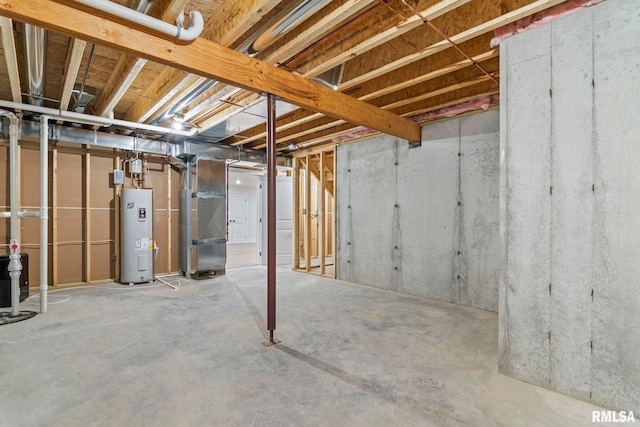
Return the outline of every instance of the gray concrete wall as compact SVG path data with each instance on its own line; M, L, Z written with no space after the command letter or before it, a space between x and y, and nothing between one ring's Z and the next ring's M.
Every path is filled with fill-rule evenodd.
M637 259L640 252L640 118L640 14L635 0L611 0L506 40L501 45L501 174L500 183L501 251L499 365L502 373L613 409L640 412L640 263Z
M499 112L492 111L423 127L421 147L409 149L407 142L388 136L381 136L337 147L337 275L340 279L435 299L497 311L499 258L499 157Z

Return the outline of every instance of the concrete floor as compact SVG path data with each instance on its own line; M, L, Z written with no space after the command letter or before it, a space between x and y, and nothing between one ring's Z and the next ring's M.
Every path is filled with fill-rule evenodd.
M279 346L266 348L260 344L265 338L266 270L262 267L228 269L227 275L203 281L184 281L179 292L164 286L125 286L113 284L52 292L49 313L15 324L0 327L0 425L7 426L213 426L495 426L591 426L591 412L595 406L497 374L497 314L295 272L283 268L278 271L278 328L275 336L283 341ZM37 305L23 304L23 308L37 310Z
M226 267L227 269L231 268L253 266L257 264L256 243L243 243L241 244L227 244L227 250Z

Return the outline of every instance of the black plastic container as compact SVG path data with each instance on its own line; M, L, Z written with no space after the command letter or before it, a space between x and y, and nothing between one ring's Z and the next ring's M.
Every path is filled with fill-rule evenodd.
M9 260L9 255L0 255L0 307L11 307L11 284L8 270ZM19 299L21 303L23 301L29 296L29 271L28 254L24 253L21 253L21 261L23 268L19 279L20 295Z

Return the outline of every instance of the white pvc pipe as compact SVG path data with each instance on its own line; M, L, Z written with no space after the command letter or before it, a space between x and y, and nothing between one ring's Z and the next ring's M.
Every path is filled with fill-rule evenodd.
M20 211L18 212L18 216L19 218L30 217L38 217L40 216L40 212L34 211ZM11 212L0 212L0 218L10 218L11 216Z
M194 128L188 131L178 130L165 127L114 119L110 118L54 109L9 101L0 100L0 107L13 109L33 112L47 115L52 119L61 119L72 122L101 126L108 126L112 125L152 132L157 133L169 134L187 137L193 136L197 133L198 129Z
M48 295L47 297L48 289L48 128L48 118L45 114L40 117L41 122L40 133L40 161L41 165L40 206L40 313L47 313Z
M4 110L0 110L0 115L10 119L10 178L10 236L10 245L14 240L18 240L19 229L18 206L18 180L19 174L17 158L18 142L18 125L19 121L15 114ZM16 317L19 313L19 271L16 276L10 270L11 298L12 316Z
M188 28L184 28L181 22L176 26L124 6L109 1L99 0L74 0L77 2L127 20L157 31L180 39L189 41L194 40L200 35L204 27L204 21L200 12L194 11L190 12L187 22Z

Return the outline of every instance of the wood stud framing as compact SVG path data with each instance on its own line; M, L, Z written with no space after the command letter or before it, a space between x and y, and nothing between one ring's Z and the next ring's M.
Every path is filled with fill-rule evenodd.
M200 38L187 45L181 45L130 26L104 20L82 10L49 0L33 0L27 3L16 0L6 0L0 9L1 14L67 35L84 39L134 54L138 53L143 58L216 80L257 92L267 91L293 104L314 110L411 141L417 141L421 138L418 124L344 95L291 73L204 39ZM68 19L55 19L60 14L66 15Z
M308 154L305 158L305 171L304 194L304 247L305 271L309 272L311 268L311 217L310 213L311 209L311 173L310 168L311 158Z
M301 186L300 167L300 158L293 158L293 212L294 212L292 224L292 267L296 270L300 268L300 225L299 227L300 219L300 190Z
M335 229L335 200L333 196L335 192L335 179L332 174L335 169L335 151L332 146L321 151L294 157L293 162L293 190L294 194L293 205L294 214L293 223L293 268L302 271L327 276L328 266L334 265L329 277L335 278L335 252L336 248ZM333 210L330 218L328 209L329 200ZM331 174L331 184L327 177ZM330 257L332 262L326 263ZM304 259L304 267L300 264Z
M192 43L178 42L72 2L48 0L6 0L0 7L0 27L7 72L5 98L20 102L20 47L14 44L14 20L38 25L57 33L55 57L59 59L60 82L51 90L59 95L59 109L68 110L81 62L86 62L86 41L102 44L98 69L91 68L89 81L103 81L90 113L105 115L112 111L127 120L152 122L176 105L181 98L209 78L221 82L192 101L190 123L205 129L258 100L264 92L274 93L301 108L277 119L278 150L286 151L291 142L297 145L293 167L294 184L293 267L312 271L318 255L321 275L327 273L327 253L335 258L335 239L325 240L322 236L328 232L335 233L335 216L328 213L337 206L327 198L335 193L336 179L329 178L335 171L336 158L334 144L380 131L411 140L420 139L418 120L428 120L431 113L460 103L499 94L492 78L497 78L499 49L489 47L495 29L563 2L559 0L503 0L497 3L480 0L416 0L408 3L401 0L333 0L305 22L251 58L236 51L252 35L265 30L284 8L281 0L242 0L198 5L206 9L220 7L204 17L207 22L203 35ZM84 256L86 265L82 279L89 283L98 271L91 271L91 151L84 151ZM58 285L58 147L52 147L52 254L53 284ZM167 189L167 218L161 226L167 228L167 271L171 271L172 241L172 170L166 164L162 177ZM222 142L248 148L264 148L264 125L259 125ZM166 21L173 21L189 0L156 0L150 14ZM307 79L341 64L341 80L338 92L310 83ZM116 276L119 272L119 234L115 234ZM114 187L116 230L120 219L117 204L120 190ZM238 87L217 101L227 83ZM423 23L423 17L443 31L445 37ZM317 247L311 247L317 221L318 232ZM444 37L456 42L462 52L456 51ZM490 77L478 72L478 64L489 71ZM113 165L119 168L120 158L116 149ZM313 221L310 209L318 207L318 217Z

